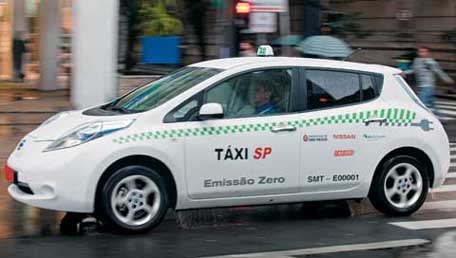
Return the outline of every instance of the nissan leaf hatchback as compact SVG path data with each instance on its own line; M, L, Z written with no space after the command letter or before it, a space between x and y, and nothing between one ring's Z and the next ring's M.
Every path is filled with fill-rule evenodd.
M14 179L8 190L13 199L36 207L70 212L93 213L107 225L124 231L141 232L152 229L162 221L168 208L179 210L212 207L285 203L323 200L368 198L379 211L392 215L408 215L419 209L425 200L429 189L442 185L449 166L449 142L441 123L416 97L399 74L400 70L384 66L314 59L275 57L250 57L207 61L187 66L111 102L84 110L59 113L24 137L7 161L6 173Z

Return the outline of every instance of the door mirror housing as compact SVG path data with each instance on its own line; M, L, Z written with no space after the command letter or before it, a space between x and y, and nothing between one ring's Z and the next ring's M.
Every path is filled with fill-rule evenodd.
M217 103L209 103L202 105L199 111L199 112L198 116L200 120L219 119L224 117L224 114L223 107L221 104Z

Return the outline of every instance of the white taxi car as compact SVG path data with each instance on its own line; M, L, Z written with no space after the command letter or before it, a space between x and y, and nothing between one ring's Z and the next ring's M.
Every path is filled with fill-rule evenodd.
M161 222L168 208L179 210L212 207L285 203L321 200L369 198L378 210L391 215L408 215L418 210L425 200L429 189L442 185L449 166L449 142L441 123L416 97L396 69L384 66L325 60L278 57L250 57L207 61L185 67L107 104L80 111L63 112L49 119L22 140L7 161L6 172L13 179L8 191L14 199L33 206L62 211L96 214L106 225L123 230L136 232L150 230Z

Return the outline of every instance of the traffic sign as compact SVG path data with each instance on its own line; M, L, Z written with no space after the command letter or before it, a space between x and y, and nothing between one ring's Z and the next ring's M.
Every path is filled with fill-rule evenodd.
M252 11L255 12L286 12L288 8L286 0L249 0L252 4Z
M272 12L253 12L250 14L250 18L249 31L253 33L273 33L277 31L277 14Z

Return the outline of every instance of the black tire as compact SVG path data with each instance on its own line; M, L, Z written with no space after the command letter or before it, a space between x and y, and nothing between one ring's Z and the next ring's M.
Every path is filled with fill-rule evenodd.
M406 155L401 155L389 159L378 168L371 183L371 188L369 194L369 198L374 207L381 212L387 215L394 216L407 216L417 211L423 204L426 200L429 188L429 177L425 166L419 160L414 157ZM416 168L422 179L422 190L417 200L406 207L398 207L394 205L388 200L385 189L385 180L387 180L387 176L389 171L400 164L409 164Z
M102 186L98 200L97 207L97 213L99 218L107 229L122 233L142 233L150 231L161 223L166 214L169 202L169 198L166 185L164 178L155 171L147 167L134 165L136 166L129 166L121 168L115 172L106 180ZM139 225L130 225L120 220L114 212L111 202L111 197L116 186L124 179L131 176L143 176L152 180L158 189L159 193L159 197L156 198L160 201L155 215L145 222Z

